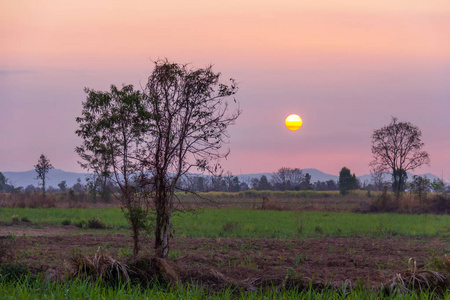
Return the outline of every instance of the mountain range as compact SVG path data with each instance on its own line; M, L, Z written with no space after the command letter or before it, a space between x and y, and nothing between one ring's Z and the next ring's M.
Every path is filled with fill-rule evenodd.
M86 178L92 174L86 173L67 172L59 169L51 169L47 175L48 176L46 185L49 187L51 186L56 188L61 181L65 180L68 187L72 187L79 178L83 184L86 182ZM18 172L1 172L6 177L8 185L9 183L16 187L21 187L25 188L29 185L38 186L38 181L36 178L36 174L35 170L28 170L30 171ZM311 168L306 169L302 169L304 175L307 173L311 176L311 182L313 183L319 181L324 182L330 180L338 181L339 176L325 173L317 169ZM252 178L259 178L264 175L270 180L273 173L254 173L250 174L244 174L236 175L241 182L249 183ZM358 176L358 178L362 184L369 184L371 181L371 174L365 174L367 175ZM430 173L418 174L421 176L425 176L429 179L432 180L439 177ZM386 173L385 178L386 182L390 180L390 175ZM412 178L413 174L408 173L408 179Z

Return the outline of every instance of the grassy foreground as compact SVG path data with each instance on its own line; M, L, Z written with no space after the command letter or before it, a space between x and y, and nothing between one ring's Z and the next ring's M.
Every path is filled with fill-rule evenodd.
M81 280L76 280L68 282L51 282L41 279L29 279L25 278L14 282L0 280L0 299L47 299L381 299L434 299L439 298L446 299L450 299L450 293L447 292L443 295L439 295L433 292L420 292L412 294L404 294L386 295L382 290L354 289L349 289L344 287L341 289L328 289L316 290L312 289L300 290L294 289L277 291L258 291L250 292L235 290L229 288L216 293L207 292L205 289L189 286L177 286L167 287L155 285L145 288L136 285L104 286L99 283L92 284Z
M186 237L226 237L249 238L290 238L328 236L355 236L380 237L396 235L413 237L418 236L438 236L450 239L450 215L431 215L371 214L319 212L281 211L269 211L245 209L206 209L193 213L176 214L173 219L175 235ZM11 222L12 216L19 220L24 219L34 223L59 225L68 220L73 224L87 221L95 217L99 219L114 230L118 228L128 228L129 226L120 209L116 208L63 209L59 208L1 208L0 213L0 221Z

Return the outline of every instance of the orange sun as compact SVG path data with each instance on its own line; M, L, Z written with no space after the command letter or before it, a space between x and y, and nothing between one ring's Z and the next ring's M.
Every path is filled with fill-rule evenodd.
M289 130L294 131L298 130L302 125L302 120L299 116L295 114L291 114L286 118L285 123L286 126Z

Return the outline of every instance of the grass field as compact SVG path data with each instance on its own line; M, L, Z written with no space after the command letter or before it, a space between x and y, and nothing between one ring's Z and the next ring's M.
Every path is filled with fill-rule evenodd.
M324 240L328 237L348 237L352 239L362 237L381 238L380 245L386 240L397 240L397 237L439 237L447 246L450 239L450 215L434 215L430 214L414 215L388 213L372 214L365 214L346 212L285 210L266 210L247 208L230 208L226 207L221 209L207 208L185 213L176 213L173 218L174 238L215 238L222 237L240 241L248 239L258 239L272 243L273 240L293 240L315 239ZM230 288L216 292L190 285L176 285L168 286L155 284L147 287L136 285L105 286L99 282L94 283L76 279L62 282L50 281L42 277L24 278L12 281L4 278L0 274L0 299L184 299L373 299L450 299L449 290L444 295L429 291L397 295L386 295L382 289L352 288L344 286L340 288L311 289L296 289L256 291L246 291ZM95 233L115 233L120 232L128 236L130 227L119 208L12 208L2 207L0 211L0 222L11 223L13 219L32 223L34 227L39 228L46 224L57 226L64 224L85 224L94 218L100 219L108 228L100 230L89 230ZM335 193L323 193L314 196L322 200L330 199L334 204L337 197ZM214 201L230 201L230 195L214 195ZM303 263L318 264L321 259L310 256ZM302 202L308 195L292 194ZM336 246L336 255L344 255L337 250L341 249ZM258 259L256 252L248 256ZM87 230L85 225L77 234ZM262 196L250 194L249 198ZM224 244L221 249L231 248ZM334 249L331 244L326 249ZM181 255L178 250L173 254ZM28 250L27 255L33 254Z
M339 213L325 212L270 211L226 208L228 209L206 209L197 211L193 213L178 213L173 218L175 235L185 237L225 237L248 238L304 238L322 236L377 236L381 237L397 235L404 236L440 236L446 238L450 237L450 215L434 215L378 214ZM25 208L1 208L0 213L0 221L11 222L11 217L16 215L19 220L24 219L34 223L61 225L63 221L69 220L73 224L89 220L95 217L99 219L112 229L125 228L130 227L119 208L62 209L58 208L39 208L35 209Z
M113 299L207 299L308 299L420 299L450 299L450 293L440 294L433 292L427 291L410 294L397 294L387 295L382 289L378 290L371 290L360 288L349 288L344 286L340 289L326 289L316 290L312 288L300 290L296 289L284 290L276 293L273 291L256 291L248 292L230 288L214 293L208 292L201 288L189 286L162 286L155 284L149 287L135 286L125 284L117 286L105 286L98 283L94 284L80 280L62 283L48 281L40 278L36 279L23 278L15 282L0 280L0 298L13 300L34 299L90 299L94 300Z

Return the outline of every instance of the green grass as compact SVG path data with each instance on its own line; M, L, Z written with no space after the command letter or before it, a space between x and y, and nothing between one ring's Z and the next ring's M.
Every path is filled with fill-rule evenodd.
M433 299L437 298L450 299L450 295L448 291L443 295L438 295L432 292L424 292L415 294L393 295L389 296L384 294L381 290L371 290L362 288L350 289L329 289L315 290L310 288L303 290L296 289L282 290L278 292L274 290L246 292L229 288L215 293L209 292L204 289L190 286L190 285L166 287L155 284L151 287L145 288L138 285L121 285L116 287L108 286L104 286L99 283L91 283L80 280L75 280L67 282L50 282L41 278L33 279L24 278L15 282L0 280L0 299L7 299L99 299Z
M268 211L244 209L207 209L202 212L175 214L173 219L176 236L195 237L281 238L302 238L326 236L370 236L381 237L397 235L414 237L419 236L429 237L436 236L450 238L450 216L444 215L370 214L317 212L281 211ZM97 217L106 225L113 228L130 227L119 208L62 209L56 208L39 208L35 209L25 208L1 208L0 213L0 221L11 222L11 216L16 215L20 218L26 218L34 223L60 225L68 220L73 224Z
M444 215L415 215L381 214L336 213L320 212L272 211L234 209L222 209L220 210L206 210L202 213L194 214L182 214L174 217L175 230L177 235L193 237L215 237L219 236L234 237L267 238L285 238L331 236L390 236L394 235L411 236L450 236L450 216Z

